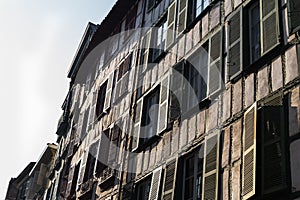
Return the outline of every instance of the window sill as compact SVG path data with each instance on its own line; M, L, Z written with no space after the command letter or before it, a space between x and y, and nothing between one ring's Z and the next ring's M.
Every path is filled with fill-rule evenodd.
M158 135L155 135L145 141L141 143L140 141L138 148L137 146L137 148L132 150L133 153L138 153L144 150L148 147L155 143L156 142L162 138Z

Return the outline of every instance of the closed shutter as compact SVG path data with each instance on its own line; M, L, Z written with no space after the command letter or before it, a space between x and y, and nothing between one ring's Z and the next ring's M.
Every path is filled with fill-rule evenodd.
M66 196L67 198L70 194L72 186L73 179L75 170L75 166L72 166L70 169L68 177L68 180L66 192Z
M242 64L243 66L242 57L242 31L243 33L242 24L242 9L240 9L229 19L228 24L228 62L227 60L228 68L228 72L229 78L232 78L238 75L242 70Z
M39 175L37 180L37 184L41 186L43 186L44 182L45 178L46 180L46 176L47 170L48 170L47 165L46 165L43 163L41 163L40 168Z
M107 111L110 107L111 103L111 99L113 86L114 76L114 72L112 72L108 77L108 79L106 91L105 101L104 106L104 110Z
M84 177L85 173L86 166L87 162L87 158L89 153L88 150L86 150L83 155L80 168L79 177L77 188L77 190L78 190L83 182Z
M93 93L92 101L91 103L89 115L88 123L89 131L93 126L93 124L95 120L96 105L97 103L97 96L98 92L97 91Z
M207 138L205 142L205 150L204 165L203 180L202 199L205 200L209 199L210 200L214 200L218 199L218 186L219 166L219 145L220 141L219 140L220 136L219 132L217 132Z
M179 35L186 29L187 19L187 9L188 1L186 0L179 0L178 5L178 15L177 30L177 34Z
M184 88L184 71L185 61L182 61L174 66L174 69L172 69L172 73L170 77L170 93L171 91L170 97L169 116L169 121L171 122L175 120L180 118L181 114L181 110L182 110L181 106L183 106L183 100L185 99L187 99L183 97Z
M158 200L159 198L159 194L161 178L162 171L162 167L160 167L158 168L153 171L151 184L150 191L149 200Z
M277 96L269 100L262 106L261 123L262 148L261 146L262 154L262 169L263 169L262 173L263 177L262 188L264 194L272 193L278 190L283 189L287 186L287 181L286 179L287 175L286 173L285 154L286 156L284 140L285 142L285 122L284 105L282 96Z
M167 128L168 118L169 97L169 75L168 75L161 81L160 92L159 106L158 121L158 134L165 130Z
M165 49L167 49L173 44L175 37L175 32L176 24L175 26L176 18L176 0L169 6L168 11L167 26L168 24L167 30L166 47Z
M76 134L76 144L79 144L81 140L81 136L80 138L81 134L83 125L84 117L84 113L80 113L79 116L79 122L77 126L78 126Z
M109 130L106 130L101 133L100 145L99 147L98 158L97 167L96 169L97 175L100 175L101 173L108 164L109 146L110 146L109 135Z
M256 126L257 110L256 103L252 106L245 112L244 117L243 143L243 153L242 174L242 191L243 199L247 199L255 195L256 189L255 190L256 174Z
M298 0L288 0L288 8L289 26L289 30L290 34L295 33L295 32L300 30L300 16L299 18L300 10L300 1Z
M176 180L177 168L177 159L175 159L167 163L165 171L164 179L163 194L162 199L165 200L173 200L174 198L174 193Z
M261 32L262 50L261 54L264 55L278 44L279 44L280 31L279 30L279 19L278 4L278 0L260 0L261 26Z
M111 140L110 144L109 155L108 163L111 165L116 163L117 161L118 149L119 151L118 145L119 133L119 129L117 125L115 125L111 130L111 137L110 135L111 139L109 140Z
M134 126L133 130L132 145L131 144L132 150L134 150L138 147L139 143L140 130L141 126L142 109L143 107L143 98L142 98L137 101L135 109Z
M212 94L213 94L221 89L222 79L222 58L221 60L222 52L222 30L220 30L212 36L210 40L210 43L209 48L210 48L209 52L210 58L209 56L210 61L209 68L209 93Z

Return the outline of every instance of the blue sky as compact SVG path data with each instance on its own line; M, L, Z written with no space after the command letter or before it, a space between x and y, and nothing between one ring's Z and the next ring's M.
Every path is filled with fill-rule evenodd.
M0 118L1 131L0 150L1 163L0 178L0 199L4 199L9 181L11 177L16 177L30 161L36 161L46 146L47 142L55 142L56 138L55 133L58 119L61 114L61 107L68 88L67 72L71 62L82 36L88 22L100 23L110 10L115 1L102 0L78 1L65 0L63 1L55 0L49 1L29 0L25 1L19 0L0 0L0 107L1 111Z

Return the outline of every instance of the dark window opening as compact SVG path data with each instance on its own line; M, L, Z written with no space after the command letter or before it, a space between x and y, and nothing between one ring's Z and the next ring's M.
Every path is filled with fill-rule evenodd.
M159 87L156 87L151 93L145 97L144 98L144 104L143 109L142 118L140 134L140 139L142 143L153 136L156 135L158 123L158 119L159 99Z
M97 142L93 144L92 144L90 148L89 147L89 152L87 160L83 182L85 182L89 180L94 177L94 171L96 159L97 153L98 142Z
M257 1L255 4L251 6L248 12L249 20L249 33L250 51L250 63L252 63L259 59L261 55L261 44L260 46L261 41L261 37L260 30L261 32L260 25L260 14L259 5Z
M156 62L159 57L165 52L166 39L167 35L167 18L165 17L159 25L153 29L155 31L153 31L151 40L152 46L151 52L152 54L151 62Z
M151 178L146 178L148 179L144 180L140 183L139 182L137 186L136 193L137 197L135 198L138 200L148 200L149 198L150 189L151 183Z
M99 118L102 113L103 113L105 100L106 91L107 85L107 80L102 86L101 84L100 91L99 89L98 94L96 106L96 117Z

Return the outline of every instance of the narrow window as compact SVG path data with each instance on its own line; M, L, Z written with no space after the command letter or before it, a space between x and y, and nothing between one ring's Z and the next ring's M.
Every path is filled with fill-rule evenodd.
M137 198L135 199L144 200L148 200L149 198L150 188L151 184L151 180L152 179L148 178L147 179L137 185Z
M259 6L258 2L249 8L249 23L250 33L249 31L250 37L249 35L250 41L250 58L251 63L252 63L259 59L261 55L261 47L260 42L261 38L260 29L260 15Z
M100 91L99 89L98 94L96 108L96 117L99 118L99 117L103 112L104 108L105 98L106 92L107 82L106 82L100 87Z
M152 57L152 61L155 62L155 61L165 50L166 41L167 33L167 20L165 17L162 22L155 28L155 32L153 35L153 42Z

